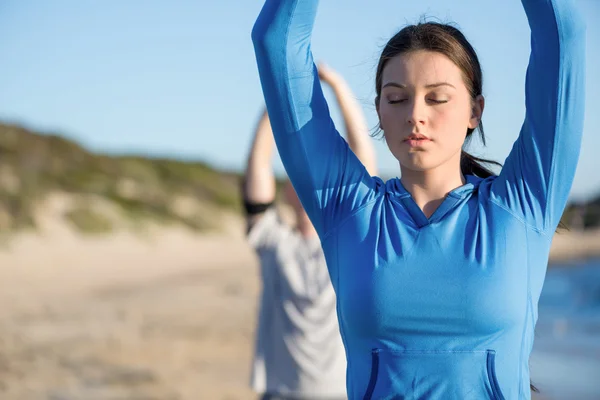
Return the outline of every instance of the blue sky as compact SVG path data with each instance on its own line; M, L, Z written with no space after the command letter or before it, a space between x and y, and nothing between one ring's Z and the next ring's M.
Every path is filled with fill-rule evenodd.
M250 35L251 29L263 0L202 1L106 0L57 0L51 1L1 0L0 8L0 119L47 132L56 132L75 139L92 150L121 153L127 152L203 160L221 168L242 170L253 130L263 104ZM413 23L426 16L458 24L477 50L483 66L486 107L483 119L488 137L488 148L473 147L480 154L503 162L511 148L524 117L524 80L529 51L529 30L520 0L419 0L330 0L321 2L313 40L314 57L327 63L344 75L362 104L370 127L376 126L373 83L378 54L387 39L406 23ZM582 199L600 193L599 155L600 143L600 26L600 0L574 0L583 13L588 25L587 54L586 118L582 152L571 198ZM399 175L398 163L389 153L384 142L375 141L381 175L389 177ZM342 128L336 103L330 102L335 122ZM279 160L274 163L278 174L284 173Z

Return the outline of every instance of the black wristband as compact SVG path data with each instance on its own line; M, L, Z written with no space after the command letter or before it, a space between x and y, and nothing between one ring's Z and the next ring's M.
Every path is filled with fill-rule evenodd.
M251 216L259 214L264 212L274 204L274 202L264 203L254 203L244 199L243 203L244 207L245 210L248 216Z

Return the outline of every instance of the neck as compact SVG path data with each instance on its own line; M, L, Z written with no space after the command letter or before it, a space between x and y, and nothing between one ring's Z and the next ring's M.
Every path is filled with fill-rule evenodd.
M441 204L449 192L465 184L466 180L460 169L460 162L456 168L448 168L447 162L433 169L425 171L416 171L401 167L401 180L402 184L411 195L415 202L423 212L428 219Z

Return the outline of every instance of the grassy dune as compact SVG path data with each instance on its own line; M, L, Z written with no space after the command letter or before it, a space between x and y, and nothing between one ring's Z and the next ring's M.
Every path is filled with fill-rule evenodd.
M59 192L66 195L72 200L63 217L77 229L87 233L99 233L108 232L123 224L142 224L149 221L170 224L182 224L197 232L217 227L220 211L239 212L239 175L215 170L200 162L190 162L138 156L111 156L90 152L78 144L57 135L43 135L15 125L0 124L0 231L13 231L35 228L39 224L36 216L50 194Z

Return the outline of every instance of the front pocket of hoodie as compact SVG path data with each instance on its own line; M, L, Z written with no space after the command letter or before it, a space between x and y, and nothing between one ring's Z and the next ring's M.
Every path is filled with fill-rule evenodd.
M495 361L495 351L491 350L477 351L420 351L416 350L392 351L381 349L374 349L371 355L372 363L371 372L363 400L455 400L480 400L485 399L504 400L500 387L496 378Z

